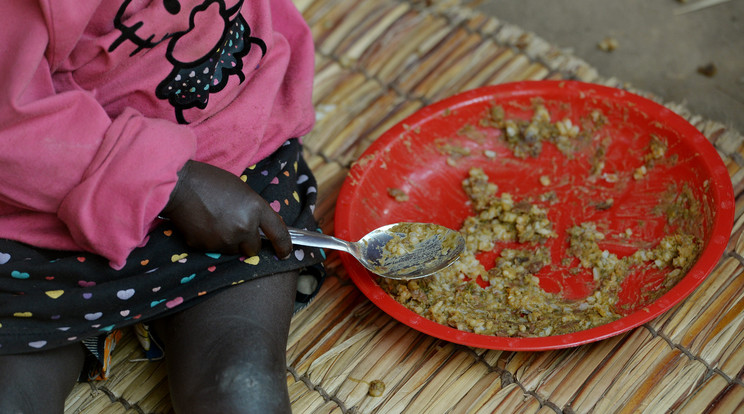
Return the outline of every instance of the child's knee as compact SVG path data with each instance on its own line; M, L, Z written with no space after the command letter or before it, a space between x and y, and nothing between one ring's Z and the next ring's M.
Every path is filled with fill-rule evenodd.
M286 380L283 374L274 372L268 372L248 366L241 367L235 366L222 371L215 376L215 383L191 395L196 402L192 407L202 404L207 411L196 410L195 412L216 412L250 414L254 413L258 414L285 413L291 412Z
M205 407L214 412L247 413L287 413L291 411L286 381L286 368L284 357L274 350L258 349L253 349L248 352L221 358L220 361L212 364L212 375L204 376L205 380L198 385L199 389L194 392L190 392L190 397L202 404L206 403Z
M264 392L271 392L273 388L282 388L286 383L286 367L283 363L283 358L263 352L255 353L243 356L237 356L225 366L215 373L216 388L220 393L229 394L250 394L260 395Z
M277 401L287 398L286 379L286 367L279 367L273 364L252 361L248 363L237 363L224 369L216 375L216 390L226 399L245 401L251 404L259 404L262 400Z

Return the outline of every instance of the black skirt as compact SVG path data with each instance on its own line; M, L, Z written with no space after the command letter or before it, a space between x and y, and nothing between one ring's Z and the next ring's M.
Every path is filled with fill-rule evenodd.
M188 247L175 229L166 221L151 232L145 245L132 251L123 268L115 270L106 259L91 253L47 250L0 238L0 354L10 354L49 349L80 341L86 338L104 335L116 329L163 316L192 306L217 291L248 280L280 272L309 268L318 280L318 289L323 278L322 263L325 257L321 249L296 246L290 259L280 261L267 241L258 256L243 257L198 251ZM296 138L288 141L268 158L245 170L242 178L280 214L288 226L315 230L319 227L313 215L317 194L317 183L301 155L301 145ZM305 303L314 295L298 294L298 300Z

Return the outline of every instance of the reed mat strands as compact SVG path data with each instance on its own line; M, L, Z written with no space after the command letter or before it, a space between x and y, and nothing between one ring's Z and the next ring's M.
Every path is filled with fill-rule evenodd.
M320 199L316 211L324 232L333 234L336 197L351 165L382 132L427 104L461 91L485 85L528 79L574 79L624 88L666 105L697 127L717 149L730 174L736 195L736 221L726 253L712 274L687 300L640 328L605 340L575 348L544 352L511 352L468 348L423 335L393 320L364 298L349 279L337 253L330 252L326 264L330 275L316 300L293 318L287 352L287 380L294 413L589 413L632 412L729 413L744 410L744 219L744 146L740 133L690 112L682 105L666 102L613 78L602 78L591 66L540 38L513 25L477 13L457 0L383 0L363 2L340 0L294 0L311 27L317 45L314 99L317 118L316 128L304 138L306 159L318 178ZM130 332L117 347L110 380L77 385L68 399L65 413L169 413L167 378L163 362L137 362L143 355ZM385 389L377 396L369 395L372 381L382 381Z

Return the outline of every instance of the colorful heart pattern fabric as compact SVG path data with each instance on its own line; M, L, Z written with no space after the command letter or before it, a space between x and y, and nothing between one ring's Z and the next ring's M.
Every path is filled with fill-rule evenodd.
M326 257L321 249L297 246L289 259L281 260L275 256L268 241L258 256L242 257L195 251L189 248L174 229L165 222L150 234L146 244L132 252L124 266L116 270L100 256L88 253L51 251L0 238L0 354L10 354L57 347L94 336L106 335L113 330L175 312L207 298L217 290L261 276L320 265ZM316 202L317 188L311 172L301 155L301 145L296 138L288 141L271 156L246 170L241 178L268 201L290 226L308 229L318 229L313 213Z

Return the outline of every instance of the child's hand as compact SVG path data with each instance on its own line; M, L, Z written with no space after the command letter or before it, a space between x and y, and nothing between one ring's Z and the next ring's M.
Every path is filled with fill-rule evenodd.
M271 242L276 252L277 257L284 258L291 254L292 244L288 231L281 217L271 208L267 202L237 177L226 171L208 164L190 160L179 173L179 180L163 212L185 236L185 240L190 246L212 252L220 252L228 254L244 254L250 256L257 254L261 246L260 228Z

